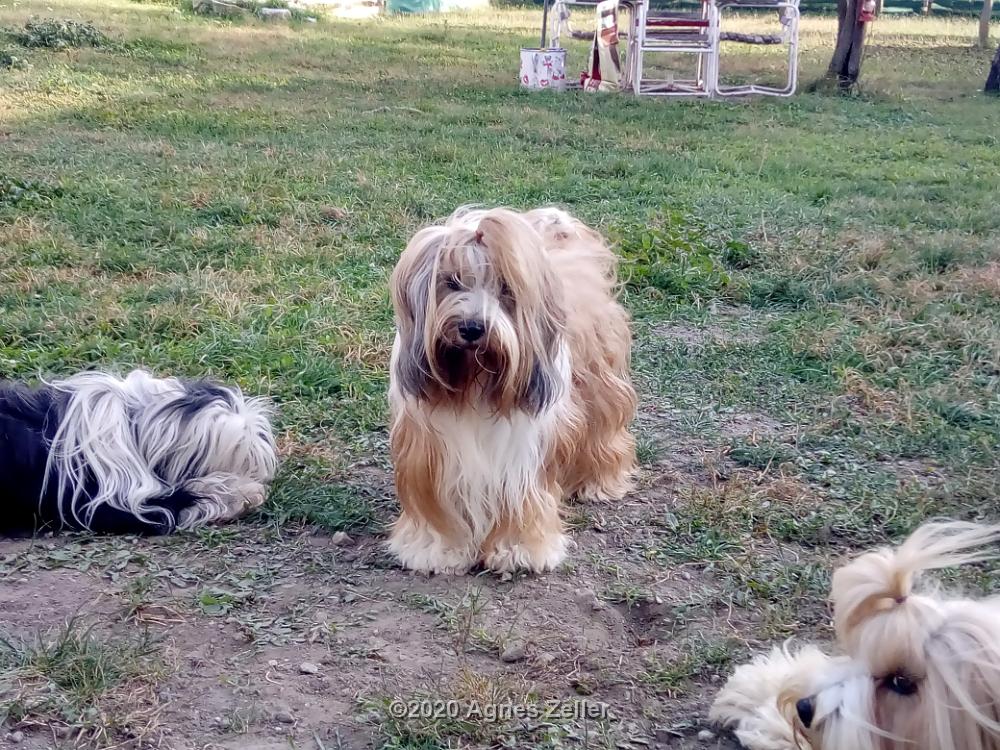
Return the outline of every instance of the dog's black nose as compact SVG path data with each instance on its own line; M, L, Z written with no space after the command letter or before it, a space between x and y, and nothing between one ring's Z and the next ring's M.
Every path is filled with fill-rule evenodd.
M805 727L809 728L813 720L815 713L815 705L813 699L809 698L803 698L796 702L796 711L800 720Z
M462 322L458 326L458 331L461 337L466 341L471 343L480 339L485 332L485 327L481 322L474 320L467 320Z

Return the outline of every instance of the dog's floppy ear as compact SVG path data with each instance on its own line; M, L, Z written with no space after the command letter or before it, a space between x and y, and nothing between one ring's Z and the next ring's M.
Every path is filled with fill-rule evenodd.
M404 250L393 272L391 279L392 298L401 350L394 366L394 374L403 392L416 397L428 397L434 387L434 379L426 342L430 339L427 328L432 323L437 302L435 292L439 260L439 250L445 235L441 227L429 227L418 232Z

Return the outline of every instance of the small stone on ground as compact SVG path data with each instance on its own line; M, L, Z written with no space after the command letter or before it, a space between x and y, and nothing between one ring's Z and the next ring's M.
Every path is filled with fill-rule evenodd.
M500 656L501 661L508 663L520 662L526 658L526 647L524 643L518 641L507 645L502 652Z

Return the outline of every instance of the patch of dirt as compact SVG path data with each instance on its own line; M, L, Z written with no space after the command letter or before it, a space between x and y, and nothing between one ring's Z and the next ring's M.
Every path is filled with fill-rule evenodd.
M76 571L64 569L46 570L34 570L28 575L0 580L0 624L6 632L27 633L45 629L53 625L68 620L81 613L106 615L113 608L102 582L93 577L81 575ZM26 544L12 543L15 553L19 546L27 548Z
M766 320L767 315L744 307L725 307L715 311L713 317L725 322L700 325L682 321L659 323L652 327L653 334L661 338L693 346L702 346L710 344L753 344L762 342L766 336L761 326Z
M735 438L772 436L780 433L788 427L782 423L766 415L752 412L742 412L724 416L720 426L720 431L724 438Z
M243 524L164 538L66 536L0 543L0 635L30 638L75 617L103 638L149 632L158 640L168 669L156 687L157 719L140 738L118 737L122 750L156 747L168 750L267 750L292 747L314 750L378 747L399 727L385 722L387 702L432 696L468 698L511 691L541 701L607 706L613 718L601 723L601 748L735 748L724 735L699 741L711 699L732 667L753 648L756 629L773 625L758 611L735 601L731 574L719 571L726 559L746 554L718 528L724 557L687 547L690 522L717 524L713 514L742 503L743 492L719 440L695 439L671 431L669 414L647 409L642 418L667 444L662 457L642 471L636 491L617 503L579 503L568 508L574 549L561 570L544 576L423 576L398 569L376 534L353 534L347 541L307 528ZM771 433L784 426L759 414L725 414L723 436ZM505 741L541 747L531 726L515 725L505 734L479 740L463 738L463 747L484 748ZM52 728L43 721L0 730L24 730L28 750L54 747ZM384 467L368 463L349 472L360 483L389 491ZM721 498L718 512L706 504L702 521L683 509L695 492ZM587 728L571 720L556 725L564 747L578 747Z
M926 488L942 486L947 480L943 469L927 460L901 458L883 462L879 465L887 469L897 476L902 483L914 483Z
M685 698L668 697L642 681L647 662L667 649L677 627L671 608L692 598L701 585L699 569L660 569L634 554L663 531L637 525L651 513L652 496L612 506L591 506L591 524L573 535L578 546L566 568L550 575L503 580L492 574L458 577L425 577L400 570L383 554L380 538L364 535L345 548L332 544L330 536L304 531L289 533L245 525L198 535L158 539L68 537L5 544L0 574L0 630L6 636L28 637L74 617L96 625L95 633L122 634L147 628L161 641L172 671L157 689L162 708L153 737L160 747L190 750L207 748L368 747L375 733L369 704L385 698L406 699L442 690L458 674L469 673L529 688L543 698L608 704L617 718L612 725L620 747L685 747L677 741L703 727L690 724L693 709L701 714L709 698L698 685L685 686ZM45 747L52 734L28 725L26 748ZM622 589L642 590L642 600L624 601ZM150 587L136 599L137 582L152 580ZM524 653L500 657L515 643ZM680 724L679 737L667 731Z

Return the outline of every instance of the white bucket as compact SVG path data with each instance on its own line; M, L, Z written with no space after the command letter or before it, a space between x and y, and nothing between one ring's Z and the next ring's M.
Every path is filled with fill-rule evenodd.
M566 90L566 50L562 48L541 49L537 48L522 48L520 52L520 83L523 88L534 89L545 89Z

